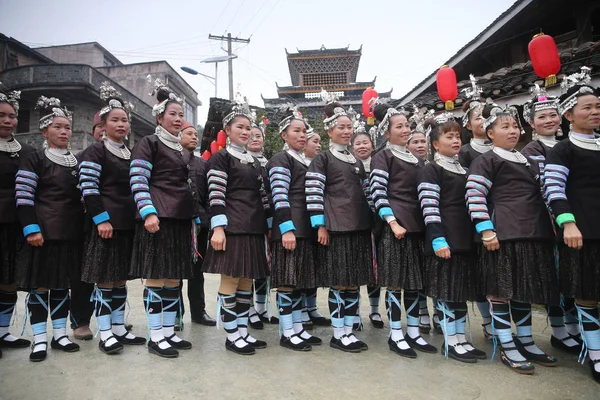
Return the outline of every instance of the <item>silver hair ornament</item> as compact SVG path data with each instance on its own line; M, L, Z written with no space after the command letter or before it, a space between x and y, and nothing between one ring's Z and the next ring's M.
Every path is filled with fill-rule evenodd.
M563 93L567 93L569 89L575 86L581 86L578 90L561 102L559 108L559 113L563 115L577 104L579 97L586 94L593 94L594 90L588 86L591 82L591 68L582 65L580 72L572 74L564 78L561 83L561 90Z

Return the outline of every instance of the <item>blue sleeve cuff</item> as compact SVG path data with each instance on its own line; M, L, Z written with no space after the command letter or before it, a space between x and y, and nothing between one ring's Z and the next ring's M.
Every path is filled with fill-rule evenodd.
M494 230L494 226L492 222L488 220L486 221L481 222L477 224L476 225L476 229L477 233L481 233L486 230Z
M317 228L321 226L325 226L326 224L324 215L314 215L310 217L311 225L313 228Z
M272 229L273 222L273 218L272 217L268 217L270 218L267 218L267 223L268 229Z
M92 218L94 223L97 225L99 225L99 224L110 220L110 218L108 212L105 211L97 215Z
M382 207L379 211L378 215L379 213L380 218L385 220L385 216L392 216L394 215L392 209L389 207Z
M219 215L218 215L211 218L211 229L213 229L216 227L222 226L222 227L226 228L228 224L228 220L226 216L223 214Z
M201 224L201 221L199 217L196 217L195 220L194 220L197 225Z
M445 238L443 237L439 237L434 239L433 238L432 244L433 250L436 251L445 247L448 247L449 249L449 246Z
M31 224L24 227L23 230L24 237L26 237L31 234L41 232L41 230L38 224Z
M290 231L295 231L296 229L294 225L293 221L289 220L288 221L281 223L279 226L280 231L282 235Z
M143 220L145 220L145 219L148 215L153 214L157 215L157 212L154 206L147 206L140 210L140 215Z

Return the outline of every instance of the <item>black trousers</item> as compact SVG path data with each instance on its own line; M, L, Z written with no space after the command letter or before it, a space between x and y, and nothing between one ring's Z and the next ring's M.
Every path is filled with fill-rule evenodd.
M71 328L74 329L83 326L89 325L94 309L94 303L90 301L91 296L94 289L94 283L87 283L79 281L72 281L71 284L70 318L71 324Z
M193 266L193 278L188 279L188 286L187 293L190 306L191 319L193 320L201 318L205 310L204 278L202 270L203 260L206 254L209 231L208 227L202 227L199 232L197 242L198 250L201 256ZM181 307L182 317L185 313L184 302L181 300ZM180 294L182 298L182 294L183 280L180 283Z

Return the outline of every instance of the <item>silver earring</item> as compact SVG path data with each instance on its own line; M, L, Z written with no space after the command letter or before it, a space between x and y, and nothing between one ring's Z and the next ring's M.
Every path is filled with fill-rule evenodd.
M45 139L43 143L43 148L46 149L49 147L47 139Z
M569 125L569 132L573 131L573 126L571 122Z
M68 150L70 151L71 149L71 142L68 142L67 149Z
M563 132L560 126L559 127L559 128L557 132L557 137L561 137L563 136Z
M533 129L532 132L532 140L538 140L538 136L537 133L535 129Z
M103 130L101 133L101 136L102 140L105 140L107 136L106 133L107 132Z

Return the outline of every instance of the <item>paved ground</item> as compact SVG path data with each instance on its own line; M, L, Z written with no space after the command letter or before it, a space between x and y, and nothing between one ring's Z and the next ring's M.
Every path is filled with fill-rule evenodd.
M29 350L5 350L0 363L0 399L183 399L194 398L225 399L315 399L319 398L338 399L376 398L435 399L599 399L600 386L591 379L588 367L577 364L574 357L558 351L553 352L561 361L557 368L536 367L535 376L520 376L503 366L498 358L469 365L445 359L440 355L422 354L415 360L402 359L387 349L387 330L374 330L366 320L366 329L358 336L370 345L369 351L358 354L348 354L332 349L326 344L308 353L298 353L279 347L277 326L267 326L264 331L253 331L255 337L268 341L269 347L250 357L238 356L224 349L224 330L191 324L186 316L183 338L192 341L194 349L181 352L179 359L169 360L150 355L145 347L129 347L120 355L106 356L97 349L97 340L81 343L82 351L70 354L50 350L46 362L35 364L28 361ZM146 335L146 320L142 304L140 282L129 283L131 307L130 321L138 335ZM546 325L543 313L534 315L534 338L543 349L552 351L549 343L550 327L543 332ZM476 346L492 353L492 345L482 337L479 317L471 316L473 339ZM207 274L206 287L209 313L214 316L218 278ZM330 336L330 328L317 328L314 333L328 342ZM440 335L432 334L428 338L432 344L440 346L443 339ZM319 292L319 306L326 310L326 293ZM19 331L23 313L23 296L19 297ZM368 314L367 302L363 301L363 316Z

